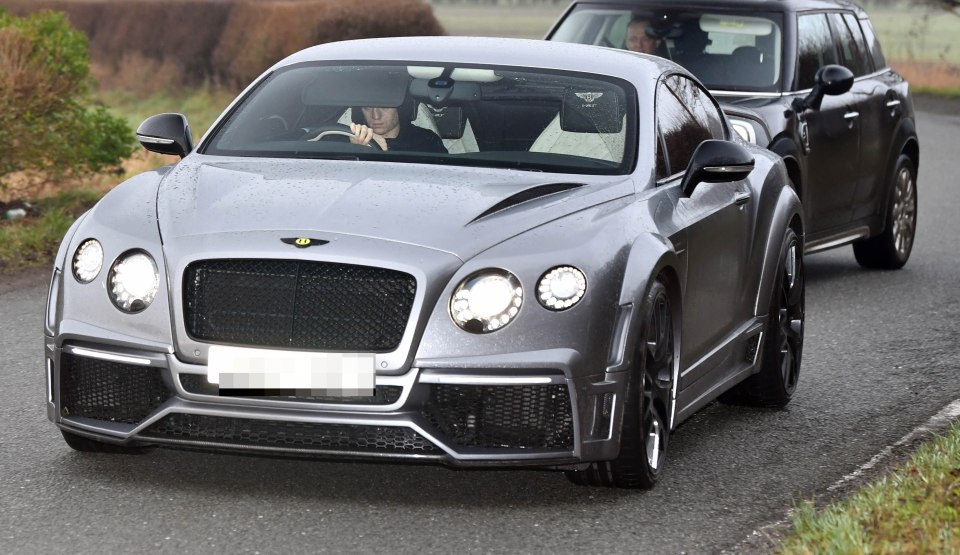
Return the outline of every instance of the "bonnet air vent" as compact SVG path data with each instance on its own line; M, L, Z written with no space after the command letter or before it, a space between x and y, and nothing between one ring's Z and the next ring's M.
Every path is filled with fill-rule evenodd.
M532 200L558 193L580 188L585 185L581 183L554 183L535 186L512 195L492 206L472 220L471 224L493 214Z

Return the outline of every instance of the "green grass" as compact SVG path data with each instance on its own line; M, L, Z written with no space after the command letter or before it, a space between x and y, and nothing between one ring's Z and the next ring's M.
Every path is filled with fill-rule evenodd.
M98 100L111 109L114 113L124 117L133 129L137 128L143 120L152 115L167 112L182 113L187 116L194 136L197 140L236 96L237 92L210 86L182 90L175 94L163 92L147 96L139 96L123 90L102 91L98 95Z
M923 62L944 62L960 66L960 45L956 42L960 34L960 16L939 11L929 11L916 7L908 9L867 9L882 44L886 57L893 60L907 60Z
M798 507L793 518L794 532L782 541L782 554L857 554L876 553L919 554L960 553L960 424L956 424L946 435L923 445L907 463L888 476L862 490L848 500L817 510L810 501Z
M63 192L53 197L38 201L35 205L41 215L13 221L0 221L0 271L6 272L33 266L38 266L51 264L61 241L66 232L77 217L98 201L101 196L99 192L83 189L77 189Z

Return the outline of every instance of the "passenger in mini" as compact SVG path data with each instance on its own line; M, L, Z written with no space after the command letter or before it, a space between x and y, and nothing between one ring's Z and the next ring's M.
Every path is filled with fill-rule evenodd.
M432 131L413 125L412 122L416 115L416 103L408 99L399 107L353 107L351 129L354 134L350 139L351 144L366 145L372 140L376 142L382 150L431 152L447 154L447 151L440 137Z
M653 36L647 30L651 28L648 18L640 16L633 18L628 25L625 41L625 49L636 52L656 55L660 55L662 40Z

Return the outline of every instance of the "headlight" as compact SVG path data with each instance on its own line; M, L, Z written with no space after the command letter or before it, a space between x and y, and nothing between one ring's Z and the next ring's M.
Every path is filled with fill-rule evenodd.
M464 330L476 333L488 333L504 327L516 317L522 305L523 292L518 278L505 270L489 269L475 274L461 282L454 292L450 302L450 312L455 322Z
M735 132L744 140L757 145L757 139L756 130L750 122L746 120L735 118L728 118L729 123Z
M157 267L152 257L144 251L127 251L115 261L109 273L108 280L109 295L114 305L125 312L134 313L146 309L153 301L159 289L159 276Z
M103 250L101 245L96 239L88 239L79 246L74 256L72 262L73 276L81 283L89 283L95 279L99 274L102 267L103 259Z
M547 309L558 311L564 310L571 307L580 301L585 293L586 281L584 274L577 268L570 266L564 266L551 269L540 280L538 286L538 300Z

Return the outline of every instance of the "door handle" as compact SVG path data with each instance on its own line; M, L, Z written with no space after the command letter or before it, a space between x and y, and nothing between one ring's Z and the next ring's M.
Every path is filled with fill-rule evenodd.
M859 117L860 113L855 111L851 111L846 113L845 112L844 119L849 120L853 120Z
M734 195L734 202L736 206L742 206L747 203L750 199L752 195L749 191L736 191Z

